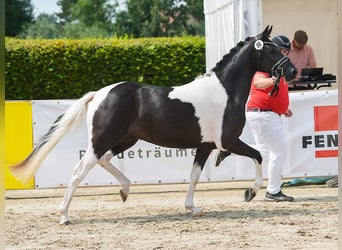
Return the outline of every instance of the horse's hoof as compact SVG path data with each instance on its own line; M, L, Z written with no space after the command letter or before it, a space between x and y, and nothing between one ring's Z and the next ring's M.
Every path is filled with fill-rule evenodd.
M71 221L67 220L69 221L62 221L60 222L60 226L66 226L72 224Z
M128 194L126 193L121 190L120 191L120 196L123 202L125 202L127 200Z
M247 188L244 195L244 198L246 202L250 202L256 195L256 193L254 189L252 188Z
M193 213L193 217L201 217L205 215L205 212L201 211L200 211L196 213Z
M192 216L195 217L202 217L205 213L199 208L193 207L195 208L190 209L192 210Z

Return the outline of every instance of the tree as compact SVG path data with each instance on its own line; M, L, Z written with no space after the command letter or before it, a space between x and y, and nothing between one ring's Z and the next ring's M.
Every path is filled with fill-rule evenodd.
M61 12L55 14L60 18L60 20L61 24L70 23L72 22L72 18L71 9L77 2L77 0L58 0L57 3L58 7L59 5L61 9Z
M61 37L60 31L58 28L57 19L55 15L51 15L43 13L39 15L38 15L33 24L30 25L25 32L23 32L22 36L29 38L39 38L52 39Z
M116 11L114 27L115 33L120 36L125 35L130 35L137 37L170 36L181 36L185 34L192 35L204 35L204 25L203 4L203 0L187 0L189 1L177 0L127 0L126 2L127 9L125 10Z
M5 0L5 35L13 37L19 35L22 31L26 29L28 25L32 22L34 18L33 13L33 5L31 4L31 0Z
M107 30L102 27L98 26L95 24L89 27L84 24L85 23L79 22L81 23L75 23L67 24L63 26L63 36L69 38L75 39L90 38L102 38L109 37L109 34Z
M196 35L202 35L202 37L205 33L205 22L204 11L203 0L186 0L187 5L188 7L188 11L189 17L193 19L192 23L188 26L189 30L187 31L191 34Z
M118 1L108 0L58 0L57 3L61 8L61 12L55 13L54 17L45 15L37 17L34 23L29 26L21 35L25 37L58 38L57 37L81 38L88 37L109 37L114 35L121 36L144 37L179 36L188 35L204 35L204 25L203 0L125 0L126 8L120 8ZM26 2L23 0L5 0L12 3L17 2Z
M99 24L99 23L104 25L108 24L111 20L111 5L107 3L109 1L107 0L78 0L77 3L72 6L71 11L73 20L76 20L83 23L87 26L91 26L96 23Z
M62 12L56 14L61 19L61 23L65 24L66 23L78 23L80 22L84 24L89 27L93 26L95 24L98 26L108 26L111 22L112 17L112 13L114 5L110 4L108 0L60 0L56 3L61 7Z
M110 36L111 32L112 20L112 14L114 5L110 4L108 0L60 0L56 3L61 7L61 12L56 14L60 19L60 24L64 31L64 35L71 38L94 37L106 37Z

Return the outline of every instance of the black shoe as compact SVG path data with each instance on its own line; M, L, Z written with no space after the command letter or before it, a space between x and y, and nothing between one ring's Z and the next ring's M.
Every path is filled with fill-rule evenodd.
M279 202L286 201L290 202L294 201L294 198L289 196L284 195L280 190L277 194L271 194L268 192L266 192L265 199L265 201L272 201Z
M227 151L219 151L216 156L215 167L218 167L221 162L228 156L231 155L231 152Z

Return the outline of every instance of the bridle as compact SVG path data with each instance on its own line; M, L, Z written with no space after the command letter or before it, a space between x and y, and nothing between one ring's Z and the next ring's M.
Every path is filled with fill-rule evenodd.
M273 88L269 94L270 96L275 97L277 96L279 91L279 87L280 79L284 74L283 64L290 60L289 59L289 58L285 56L284 56L278 60L273 66L271 69L271 73L273 77L276 77L276 80L274 84ZM278 47L277 45L271 42L264 42L261 40L257 40L256 42L255 40L254 46L257 51L259 51L258 66L258 70L260 67L260 60L263 48L264 48L264 44L266 44Z
M271 70L272 76L276 77L276 80L274 84L273 88L269 94L270 96L275 97L278 95L279 89L279 85L280 79L284 74L284 70L282 66L285 62L289 61L289 58L285 56L282 57L282 58L277 61L274 65Z

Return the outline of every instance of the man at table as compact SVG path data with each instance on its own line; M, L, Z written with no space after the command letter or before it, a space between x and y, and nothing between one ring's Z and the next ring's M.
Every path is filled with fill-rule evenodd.
M308 38L308 36L306 32L302 30L299 30L294 33L294 37L292 42L291 45L291 49L289 55L288 53L288 57L297 70L297 75L295 80L298 80L300 78L302 69L305 68L313 68L317 67L316 62L315 55L313 50L311 46L307 44Z

